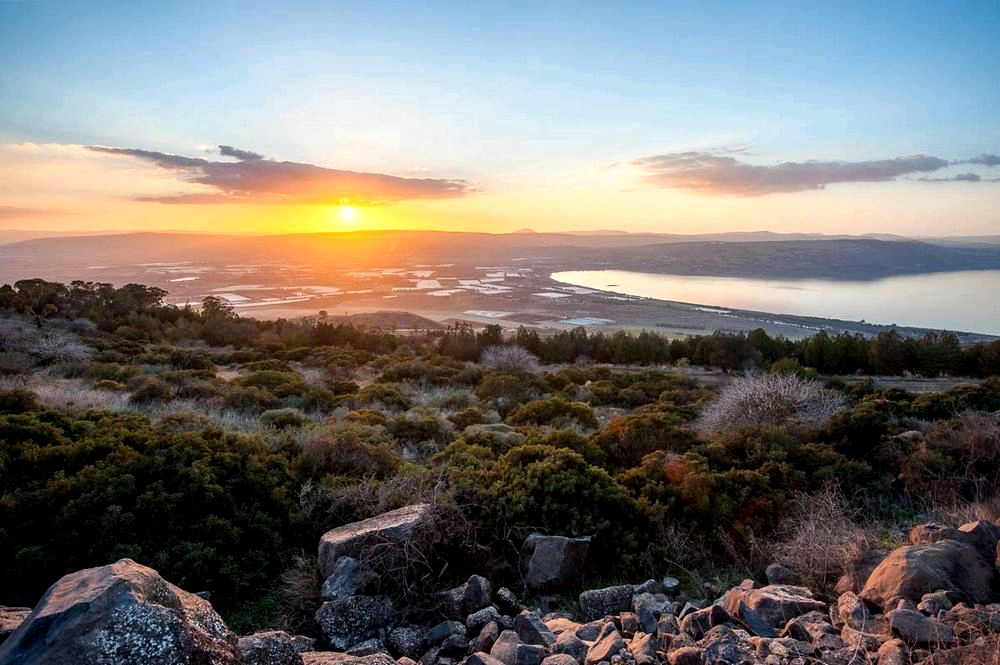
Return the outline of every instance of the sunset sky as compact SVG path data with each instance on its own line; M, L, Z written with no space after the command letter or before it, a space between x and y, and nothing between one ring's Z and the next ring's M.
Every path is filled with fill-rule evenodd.
M0 229L91 230L175 230L262 233L397 228L491 231L612 229L685 233L750 230L933 235L1000 234L1000 2L713 2L643 3L497 2L62 2L0 1Z

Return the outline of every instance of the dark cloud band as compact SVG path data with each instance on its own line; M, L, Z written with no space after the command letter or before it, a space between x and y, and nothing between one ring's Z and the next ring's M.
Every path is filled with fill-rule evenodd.
M219 146L221 155L235 158L239 161L213 161L133 148L87 146L90 151L136 158L151 162L163 169L178 172L183 181L208 186L215 191L159 197L143 197L138 200L166 203L197 204L222 203L291 203L334 204L346 200L361 204L391 203L408 200L454 198L465 196L475 191L467 181L459 180L424 178L407 178L383 174L331 169L310 164L267 159L259 154L226 146Z

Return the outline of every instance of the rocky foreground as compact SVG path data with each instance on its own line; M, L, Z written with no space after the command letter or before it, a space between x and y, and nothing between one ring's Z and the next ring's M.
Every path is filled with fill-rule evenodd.
M804 664L808 663L902 665L910 663L1000 665L1000 522L977 521L955 529L931 524L915 527L910 534L911 544L888 553L870 552L859 557L837 586L838 597L824 599L796 582L781 563L768 567L766 586L747 580L710 601L685 597L674 577L581 592L574 612L546 612L523 605L514 592L475 575L461 586L438 593L436 618L427 625L410 624L388 596L374 595L380 578L363 562L372 551L403 550L429 508L418 504L327 532L320 541L319 562L326 578L321 594L324 602L315 615L319 639L273 631L238 637L229 630L207 600L168 583L156 571L128 559L66 575L50 588L35 608L0 608L0 665L112 663L124 665L160 663L275 665L599 665ZM527 539L522 550L525 589L542 599L578 586L590 539L535 534Z

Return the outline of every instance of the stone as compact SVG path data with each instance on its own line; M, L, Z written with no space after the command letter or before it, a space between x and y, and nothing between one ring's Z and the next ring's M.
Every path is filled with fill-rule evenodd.
M878 649L877 665L910 665L910 653L906 643L898 639L893 639L885 642Z
M940 649L921 661L921 665L1000 665L1000 635L992 635L978 638L973 643L949 649Z
M713 627L724 623L730 620L730 615L722 606L716 605L710 605L709 607L687 614L680 622L680 630L688 634L696 640L700 639Z
M668 655L668 663L671 665L703 665L702 649L694 646L685 646L672 651Z
M986 520L980 520L964 524L957 529L932 523L919 525L910 530L909 537L910 543L914 545L935 543L944 540L952 540L966 544L974 548L985 561L990 562L994 560L996 549L1000 540L1000 527Z
M122 559L112 564L78 571L64 576L48 590L25 620L0 646L0 662L27 665L44 663L52 665L113 662L122 665L156 662L209 662L225 665L242 661L237 637L228 630L210 603L167 582L154 570L128 559Z
M839 579L835 587L836 593L840 594L850 591L856 593L860 593L866 581L874 570L886 557L886 553L879 550L870 549L861 551L849 560L845 566L845 572Z
M856 593L850 592L846 592L839 597L837 603L837 615L841 624L845 624L856 630L864 632L872 632L875 626L874 619L862 600Z
M771 563L765 570L765 577L769 585L793 585L798 583L797 576L786 566L780 563Z
M559 616L550 618L548 614L542 619L547 628L556 636L564 632L568 632L575 633L582 625L570 618Z
M442 657L452 657L458 659L465 657L468 653L469 646L468 641L464 634L453 634L447 637L440 645L440 653Z
M533 533L526 538L520 550L525 569L525 584L529 590L543 592L559 592L575 588L582 580L582 576L591 539L587 536L571 538L563 536L550 536L537 533Z
M417 661L411 658L403 656L396 659L397 665L418 665Z
M427 645L434 646L438 646L445 640L451 636L456 634L465 637L466 633L465 625L456 621L451 620L447 620L437 624L429 629L424 635L424 641Z
M377 654L387 653L387 648L380 638L370 638L352 646L346 652L349 656L362 657Z
M515 617L514 624L515 631L523 642L527 644L534 644L548 647L555 643L556 637L542 621L536 613L524 610Z
M492 621L483 626L474 641L472 647L476 651L485 652L489 653L500 634L498 622Z
M733 616L737 621L747 629L750 634L767 638L776 638L778 635L774 628L767 623L758 613L741 601L736 612Z
M441 592L440 596L443 611L449 618L456 619L463 618L489 606L491 602L492 590L491 583L485 578L474 574L463 585Z
M293 645L291 637L285 631L266 631L238 638L238 646L243 658L244 665L302 665L302 657Z
M624 647L624 642L621 635L613 623L607 621L602 628L600 633L594 643L588 650L584 660L584 665L595 665L603 661L611 661L613 655L617 655Z
M642 633L634 637L628 644L628 648L634 658L636 665L656 665L657 659L655 644L655 639L652 634Z
M634 635L638 631L639 625L638 616L633 612L622 612L619 616L619 620L621 628L621 632L627 637Z
M720 624L710 629L699 643L703 650L702 657L706 663L753 663L755 650L750 640L750 636L744 631L735 630L724 624Z
M486 652L478 651L470 655L464 662L467 665L503 665L503 662Z
M811 656L815 653L816 649L810 642L801 641L793 638L776 638L768 640L767 645L768 651L772 654L784 658L794 658L798 657Z
M407 625L391 629L387 633L386 643L391 653L398 657L406 657L417 660L425 650L426 646L424 638L425 630L419 626Z
M826 604L812 597L811 591L804 587L785 585L769 585L758 589L748 588L745 585L731 589L722 606L731 614L736 614L741 602L757 613L766 623L776 630L783 628L789 620L811 611L825 611Z
M498 621L501 616L498 610L493 606L489 606L470 614L466 617L465 622L466 627L471 630L478 630L483 626L492 621Z
M903 609L896 609L887 613L886 617L891 632L911 646L949 646L955 643L955 635L951 628L939 620L930 618L915 610Z
M314 638L302 635L292 635L290 639L294 649L300 654L306 652L313 651L315 647L315 640Z
M570 655L562 653L557 653L543 658L542 665L578 665L578 661Z
M495 599L499 610L504 614L511 615L515 615L525 608L516 595L509 589L505 587L500 587L495 594Z
M553 653L565 654L571 656L578 662L583 662L587 651L587 645L578 637L570 631L565 631L558 635L552 649Z
M579 597L579 605L583 616L586 621L592 621L608 615L617 614L623 611L627 611L631 608L633 592L633 585L621 585L610 587L590 590L582 592Z
M940 590L956 592L968 601L976 603L988 603L991 599L997 574L996 568L983 561L972 546L952 540L943 540L934 543L905 546L895 550L873 571L860 594L861 598L869 605L886 609L894 608L896 598L906 598L916 603L924 594Z
M846 625L841 629L841 638L847 646L847 648L863 652L872 652L877 650L882 641L879 635L864 632L854 629Z
M638 585L633 585L633 594L658 594L663 592L662 584L660 581L653 579L649 579Z
M541 646L524 644L519 641L513 642L504 636L511 635L517 640L516 634L511 631L503 631L490 653L503 661L507 665L539 665L546 655L546 650Z
M839 631L831 624L823 613L816 611L812 611L790 620L781 632L779 636L816 643L818 639L824 635L839 635Z
M355 596L347 598L323 603L316 613L316 620L324 637L335 650L343 651L361 642L378 636L383 631L391 627L393 608L391 601L384 596Z
M21 607L4 607L0 606L0 645L21 625L31 612L31 608Z
M341 652L317 651L307 652L301 654L304 665L396 665L396 661L387 654L379 653L360 657Z
M580 626L575 633L578 638L585 641L594 641L600 633L601 629L605 623L602 617L601 619L594 620Z
M940 591L939 592L924 594L916 608L918 610L929 616L935 616L939 613L951 609L953 605L949 597L948 593Z
M381 546L404 543L410 538L416 528L430 513L430 504L414 504L361 521L347 524L328 531L320 539L318 556L321 572L325 578L332 574L337 559L342 556L360 557L368 548L377 545Z
M323 600L330 601L357 595L361 595L378 581L378 576L370 569L354 557L342 556L335 561L331 572L322 585L320 595Z

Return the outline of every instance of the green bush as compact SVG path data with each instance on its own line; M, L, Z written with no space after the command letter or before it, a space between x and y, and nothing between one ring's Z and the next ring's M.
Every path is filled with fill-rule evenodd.
M130 397L130 402L137 404L146 404L161 401L167 401L173 398L173 390L169 384L157 378L147 376L142 379Z
M383 428L351 423L343 423L308 439L302 444L301 457L302 470L307 477L318 479L328 475L361 478L368 477L385 478L391 476L399 467L401 460L390 448L393 442Z
M289 408L283 408L281 409L274 409L266 411L259 416L258 421L261 426L277 429L281 429L295 427L299 427L310 421L302 412L295 409Z
M581 402L571 402L563 397L554 397L548 399L532 401L517 409L508 415L507 420L510 424L518 425L529 424L563 427L575 424L585 428L593 429L597 427L597 421L592 409L589 405Z

